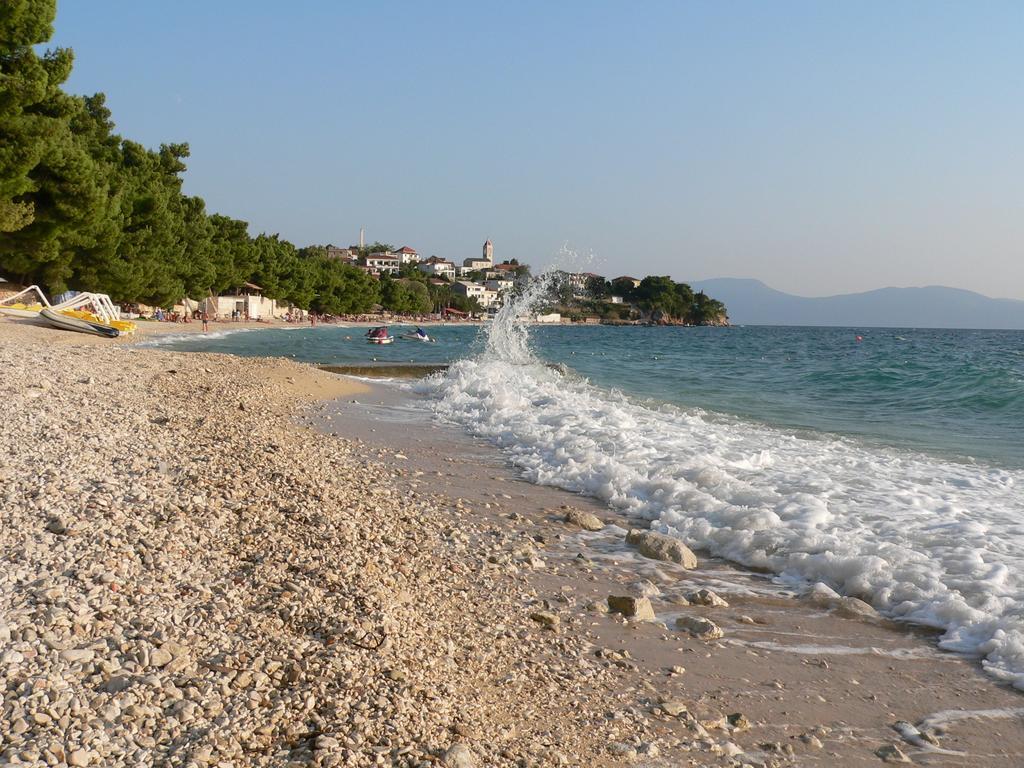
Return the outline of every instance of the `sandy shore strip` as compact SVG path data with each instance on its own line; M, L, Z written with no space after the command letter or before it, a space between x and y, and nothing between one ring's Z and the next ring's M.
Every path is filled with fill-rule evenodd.
M748 591L736 590L719 563L701 561L695 570L643 556L623 544L621 522L589 500L519 482L490 449L393 410L384 390L290 362L142 348L0 320L0 387L7 408L0 454L0 564L0 763L33 765L338 766L872 765L905 759L928 765L1017 766L1024 760L1023 698L983 677L972 663L935 651L924 634L851 612L854 607L771 598L752 574ZM606 612L608 595L648 599L655 621L629 620ZM705 640L674 627L677 616L713 620L725 636ZM564 503L602 520L592 533L565 522ZM705 586L722 593L729 606L694 605Z

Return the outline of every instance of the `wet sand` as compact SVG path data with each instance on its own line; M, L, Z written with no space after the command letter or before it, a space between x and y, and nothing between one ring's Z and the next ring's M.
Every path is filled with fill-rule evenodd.
M537 595L564 615L563 622L584 635L594 648L629 652L609 663L624 664L633 674L621 694L635 706L651 708L662 698L679 699L707 726L730 714L741 713L754 725L743 735L707 727L711 740L727 738L760 748L760 755L793 758L800 765L877 765L888 748L895 747L915 763L940 766L1018 766L1024 764L1024 695L985 676L977 661L937 650L934 631L870 616L848 615L848 609L802 598L774 583L772 578L702 555L696 570L642 557L622 539L631 523L593 499L523 481L495 447L429 420L416 395L373 382L367 394L327 405L313 425L357 440L395 470L411 490L461 502L491 525L534 542L547 564L529 575ZM628 622L587 608L613 594L629 594L644 579L657 616L656 623ZM673 628L674 617L685 614L709 617L724 629L724 638L707 643ZM583 532L565 523L563 505L590 511L609 524L601 532ZM678 606L676 598L707 587L728 601L728 607ZM924 741L900 723L906 723L927 732ZM686 669L680 676L668 672L677 665Z

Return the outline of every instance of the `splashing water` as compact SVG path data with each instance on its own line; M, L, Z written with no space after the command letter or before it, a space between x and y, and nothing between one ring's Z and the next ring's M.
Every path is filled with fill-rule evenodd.
M532 279L523 292L501 306L486 331L487 338L484 357L520 365L526 365L540 362L529 346L529 335L530 325L539 308L552 299L564 270L577 266L582 262L592 262L593 254L583 256L565 244L558 251L555 261L540 274Z
M485 357L514 364L523 365L539 362L529 346L529 335L530 321L538 308L545 302L549 300L554 286L556 272L553 266L530 282L523 292L501 306L486 331Z

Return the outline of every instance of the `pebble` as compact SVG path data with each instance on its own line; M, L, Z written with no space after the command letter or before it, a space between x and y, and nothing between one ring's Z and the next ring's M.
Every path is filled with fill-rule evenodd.
M46 523L46 530L57 535L62 535L66 533L68 529L68 524L65 518L61 517L53 517Z
M659 706L660 710L670 717L679 717L688 713L688 707L684 702L671 700L673 701L662 702Z
M444 754L442 764L448 768L477 768L477 761L471 750L465 745L461 743L457 743L450 746Z
M555 613L547 611L540 611L529 614L531 619L539 623L546 628L551 629L557 628L560 623L560 617Z
M87 649L68 649L60 652L60 657L64 660L70 663L84 663L92 661L95 655L94 651Z
M623 742L613 742L608 745L608 751L615 756L630 759L635 759L638 755L638 751L633 745Z
M700 589L687 595L688 601L694 605L714 607L728 607L728 603L714 592L707 589Z
M910 763L911 761L907 755L895 744L887 744L879 748L875 751L875 755L881 759L884 763Z
M703 617L687 616L680 616L675 621L675 627L686 631L697 638L708 641L718 639L724 637L724 632L719 625L712 621Z
M656 617L649 598L645 597L609 595L607 599L609 612L621 614L626 617L640 621L654 621Z

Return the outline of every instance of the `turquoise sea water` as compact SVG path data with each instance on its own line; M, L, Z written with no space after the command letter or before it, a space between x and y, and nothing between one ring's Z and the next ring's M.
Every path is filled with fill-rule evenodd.
M564 364L599 387L617 389L650 405L692 406L784 428L851 436L864 441L1015 467L1024 467L1024 332L1013 331L760 327L720 328L538 326L531 330L531 348L546 361ZM178 348L260 356L282 356L320 364L379 362L447 362L482 353L481 329L465 326L429 328L438 344L398 341L389 346L371 346L363 340L363 329L323 325L314 329L271 330L185 338L172 342Z

